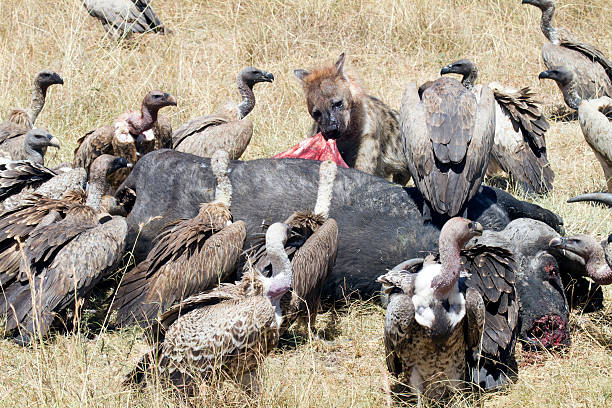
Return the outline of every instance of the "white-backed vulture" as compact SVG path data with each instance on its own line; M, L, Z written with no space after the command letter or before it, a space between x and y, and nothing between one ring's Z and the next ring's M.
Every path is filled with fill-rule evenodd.
M285 293L291 289L293 274L291 264L285 250L288 225L277 223L270 226L266 233L267 255L272 264L273 275L267 278L259 271L251 267L245 272L241 280L233 284L223 283L217 288L189 298L171 308L160 317L159 324L153 325L151 338L156 342L151 353L145 355L137 367L128 377L129 381L140 381L152 362L158 362L157 368L162 376L169 379L175 386L191 388L194 378L209 379L222 370L238 380L252 380L262 356L266 355L277 345L280 335L280 330L286 311Z
M12 160L27 160L42 165L44 164L44 157L48 147L60 148L60 144L59 140L44 129L35 128L28 130L23 133L23 137L19 137L7 139L1 144L1 149L9 155Z
M590 45L576 41L567 30L552 27L551 23L555 9L555 0L522 0L522 4L529 4L537 7L542 11L541 24L542 31L549 41L542 48L542 58L547 69L559 66L566 66L575 73L577 78L576 89L579 96L584 99L592 99L606 95L612 98L612 63L597 49Z
M556 81L562 91L566 103L569 107L578 111L578 118L582 132L588 144L593 150L603 169L607 184L608 192L612 192L612 98L604 96L596 99L581 99L577 91L578 85L576 78L576 74L572 71L565 67L555 67L539 74L539 79L552 79Z
M0 124L0 148L4 149L3 145L7 139L22 138L24 133L32 129L38 116L44 107L47 91L50 86L56 84L64 85L63 79L55 72L48 70L42 70L35 76L34 83L30 105L27 109L15 109L10 112L8 119Z
M586 275L599 285L608 285L612 284L612 271L610 263L610 256L612 256L612 234L605 241L600 243L593 237L589 235L577 235L566 237L557 237L552 239L549 244L550 248L562 249L573 253L584 259L586 270Z
M423 393L431 397L440 397L453 388L461 387L463 382L468 381L490 388L506 383L509 379L503 375L490 383L485 365L491 360L499 360L502 355L512 358L516 336L516 327L518 319L518 304L514 288L515 263L510 252L502 248L476 245L468 249L461 249L472 237L482 234L482 225L463 218L455 217L445 223L440 234L439 255L405 262L379 278L384 293L388 294L384 338L388 370L396 376L405 375L409 385L419 394Z
M18 329L16 340L21 343L29 343L36 332L44 336L48 331L57 314L75 302L75 295L82 298L102 279L116 267L122 258L127 234L127 223L123 217L113 217L105 216L99 212L102 193L106 187L106 177L111 173L127 165L125 159L108 155L102 155L95 160L91 167L87 199L85 205L72 205L65 212L65 217L44 225L40 225L30 232L23 248L23 256L19 268L19 274L3 285L3 296L0 302L0 310L6 317L5 329L9 330Z
M487 86L492 89L495 100L496 124L494 142L487 172L488 176L500 169L507 173L527 191L542 194L552 190L552 183L554 179L554 173L547 159L546 152L545 133L550 126L539 108L532 91L527 87L517 90L503 87L496 83L491 83ZM478 68L471 60L462 59L445 66L441 71L441 75L455 73L463 76L461 83L468 89L479 95L482 85L474 85L478 78Z
M115 39L129 36L132 33L142 33L153 32L161 34L165 34L167 30L155 13L151 5L151 0L82 0L83 4L91 16L97 18L102 24L108 35Z
M231 183L228 176L229 158L227 152L220 150L212 154L211 167L216 180L215 201L201 205L199 212L194 218L177 220L166 228L157 238L157 242L144 261L126 273L117 292L114 306L117 310L117 324L123 326L135 323L147 326L174 304L188 297L209 289L226 280L236 267L246 236L246 224L242 221L233 222L230 211L231 197Z
M242 100L239 104L228 103L212 115L200 117L189 121L176 130L173 135L173 145L176 150L193 154L203 157L209 157L216 151L220 149L227 151L230 155L230 159L235 160L239 159L246 149L251 139L253 132L253 124L251 120L245 118L255 106L255 96L252 87L258 82L272 82L274 78L273 74L253 67L246 67L239 72L237 79L237 84Z
M314 210L296 211L283 222L289 226L288 240L285 249L291 261L294 279L292 295L282 331L286 330L297 318L307 319L310 330L316 333L315 326L323 286L335 263L338 244L338 228L335 220L328 217L335 178L337 173L337 166L335 162L328 160L321 163L319 169L319 183L316 202ZM253 248L255 268L269 275L271 266L271 262L266 255L266 246L261 243Z
M495 124L495 105L492 91L488 87L483 87L478 97L453 78L443 77L436 80L419 95L416 84L412 83L405 88L402 100L400 116L400 126L406 145L406 162L410 173L417 187L427 202L425 211L429 210L428 206L436 213L443 216L452 217L464 210L466 204L478 191L486 172L494 140Z

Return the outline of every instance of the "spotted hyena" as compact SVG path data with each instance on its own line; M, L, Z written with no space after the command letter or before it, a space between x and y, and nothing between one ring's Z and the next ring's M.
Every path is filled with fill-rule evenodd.
M398 112L390 108L377 98L366 94L357 81L345 73L344 66L345 56L343 52L334 65L310 71L298 69L293 72L302 85L306 98L308 110L315 122L311 133L321 132L326 139L335 139L342 157L349 166L372 174L404 184L410 179L406 165L402 139L398 123Z

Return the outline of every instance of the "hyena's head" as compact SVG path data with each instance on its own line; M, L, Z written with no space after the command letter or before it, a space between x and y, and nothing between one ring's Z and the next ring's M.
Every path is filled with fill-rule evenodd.
M320 131L326 139L336 139L342 137L349 127L351 119L351 113L355 99L355 91L357 86L344 72L345 53L342 53L334 65L311 71L300 69L294 70L294 74L301 83L305 93L309 113L316 122Z

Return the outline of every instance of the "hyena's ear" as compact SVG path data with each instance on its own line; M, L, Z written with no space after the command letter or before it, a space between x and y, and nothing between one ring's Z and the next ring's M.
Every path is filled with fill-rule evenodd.
M297 69L293 71L295 77L303 84L304 84L304 80L309 74L310 76L310 72L302 69Z
M336 75L339 76L346 78L344 71L345 53L343 52L344 53L340 54L339 58L335 64L336 70Z

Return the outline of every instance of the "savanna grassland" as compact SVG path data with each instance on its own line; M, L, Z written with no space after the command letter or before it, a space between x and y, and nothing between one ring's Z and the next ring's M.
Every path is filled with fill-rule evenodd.
M27 106L33 74L45 67L61 73L66 85L52 87L38 123L62 140L60 153L50 152L50 164L71 159L76 139L87 131L110 122L125 109L138 107L143 95L150 89L166 90L178 98L178 108L164 108L175 129L189 118L213 112L218 105L238 98L234 84L236 73L249 64L274 73L276 81L256 86L257 105L251 115L256 131L243 159L263 158L287 149L305 136L310 123L302 92L292 73L295 68L310 68L333 62L342 51L347 52L347 65L370 92L397 109L404 84L436 78L441 67L459 58L472 58L479 66L483 82L495 81L513 87L533 86L548 113L563 102L555 84L536 79L543 67L539 49L545 40L539 28L540 11L514 0L468 0L360 1L338 0L287 1L153 0L156 12L174 34L140 36L122 43L106 40L100 23L89 17L79 0L0 0L0 117L4 118L12 108ZM249 397L230 384L204 388L191 403L198 406L326 407L387 406L393 381L387 374L382 341L384 310L370 301L349 301L334 314L328 312L318 321L322 329L327 326L331 342L305 338L303 329L294 329L263 365L262 394ZM8 340L0 340L0 407L118 407L161 407L186 406L189 401L153 383L140 391L123 387L120 381L147 348L140 330L108 330L102 315L78 322L68 334L55 336L24 350ZM481 395L464 395L451 402L457 406L526 407L602 407L612 405L612 291L608 290L604 311L588 314L572 313L572 345L565 353L518 353L520 377L507 391ZM602 238L612 231L611 210L593 205L564 203L572 195L605 189L603 173L575 122L552 121L547 137L549 159L556 174L553 192L535 202L562 215L567 233L592 233ZM612 15L609 0L559 0L555 22L612 57Z

